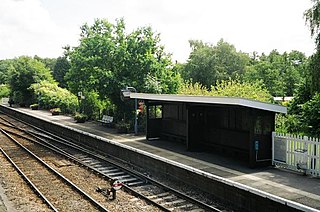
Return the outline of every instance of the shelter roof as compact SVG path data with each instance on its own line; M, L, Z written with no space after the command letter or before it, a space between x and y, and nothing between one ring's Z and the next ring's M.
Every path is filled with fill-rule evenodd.
M236 97L231 97L209 96L196 96L186 95L164 94L154 94L140 93L136 93L130 92L130 98L135 99L135 98L139 99L148 100L158 101L173 102L195 103L206 104L227 105L231 105L247 107L262 110L274 112L279 113L287 113L287 109L286 107L275 104L268 103L249 99Z

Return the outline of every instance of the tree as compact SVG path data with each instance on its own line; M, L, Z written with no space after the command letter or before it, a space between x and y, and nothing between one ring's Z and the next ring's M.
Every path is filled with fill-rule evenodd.
M281 54L276 50L272 50L269 55L262 54L260 57L255 57L251 63L252 65L247 68L244 76L244 80L248 82L262 82L273 96L293 96L296 92L298 88L303 82L303 77L305 76L306 58L304 54L297 51L293 51L289 53L289 54L285 52Z
M67 55L69 56L71 67L65 76L68 82L68 86L74 94L79 91L92 92L96 92L101 100L109 99L122 111L127 110L128 106L120 102L119 91L127 86L135 87L140 92L151 92L156 89L162 93L174 93L178 89L178 85L180 81L180 75L172 70L173 68L170 55L164 52L164 47L160 45L160 35L154 33L150 27L143 27L135 30L128 34L125 31L125 24L123 19L117 20L116 24L112 24L105 20L96 19L92 26L85 24L81 27L81 32L80 45L70 50Z
M309 68L309 73L308 79L311 81L310 86L311 93L314 94L319 91L320 91L319 87L320 83L320 66L319 68L320 60L320 51L319 53L320 47L320 1L318 0L311 0L315 3L314 4L311 8L305 11L304 15L306 22L309 26L311 34L311 36L315 37L315 40L317 52L311 56Z
M24 56L22 56L13 60L12 67L10 70L8 80L11 90L11 94L15 102L21 105L27 105L31 104L34 100L34 96L32 92L29 88L33 83L40 83L40 81L45 80L50 81L48 82L53 82L53 80L50 72L43 63L37 60Z
M67 87L67 83L64 78L66 74L69 70L71 66L69 61L68 61L66 57L58 57L54 66L53 71L53 75L54 79L58 82L60 87L64 88Z
M8 76L9 72L12 67L12 60L6 59L8 60L0 60L0 84L6 84L8 80Z
M318 93L314 95L312 99L302 105L302 116L304 131L308 135L316 137L320 137L320 127L319 129L320 123L320 115L319 117L320 111L320 93Z
M309 9L304 12L304 15L306 22L309 26L311 34L311 36L315 36L315 40L318 50L320 46L320 1L318 0L312 0L314 3L314 5Z
M55 64L57 59L55 58L42 58L36 55L35 54L34 59L39 61L43 63L44 64L46 68L50 70L50 72L53 72Z
M191 51L187 64L186 64L182 73L182 77L186 80L192 79L194 82L198 82L207 87L210 88L211 85L215 85L218 80L224 80L230 78L234 79L238 76L240 76L244 73L246 65L248 64L250 59L248 55L241 52L237 52L234 46L226 42L221 39L214 47L212 44L206 44L201 41L193 40L189 41L192 50Z

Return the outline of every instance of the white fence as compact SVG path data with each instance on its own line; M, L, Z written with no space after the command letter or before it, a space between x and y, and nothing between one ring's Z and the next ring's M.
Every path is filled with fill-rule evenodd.
M305 136L295 136L287 134L283 134L272 132L272 161L274 165L280 166L289 169L297 171L302 171L306 174L309 174L315 176L320 176L320 142L318 138L312 138Z

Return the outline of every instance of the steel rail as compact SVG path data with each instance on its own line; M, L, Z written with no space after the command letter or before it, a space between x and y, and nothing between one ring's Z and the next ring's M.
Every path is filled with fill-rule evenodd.
M22 177L35 193L35 194L40 196L40 197L53 211L58 212L58 209L54 207L52 203L46 198L44 194L41 193L41 192L24 173L10 157L1 147L0 150L2 153L6 158L13 166L16 169L20 176L22 176Z
M158 186L167 191L171 192L177 196L189 202L211 211L222 211L214 207L209 205L184 194L157 181L152 179L149 177L137 172L133 170L128 169L103 156L94 153L65 139L58 136L52 134L43 130L41 132L49 135L55 137L54 139L32 131L22 130L24 129L18 129L24 132L35 137L35 138L44 142L48 145L50 145L52 150L57 152L72 160L73 160L82 165L85 166L110 179L110 177L96 169L83 162L72 155L59 148L52 144L38 137L39 136L61 144L70 148L76 149L78 151L84 152L89 155L105 162L110 163L120 169L130 173L146 180L146 182L150 182L153 184ZM152 204L165 211L170 211L169 209L158 203L154 201L125 184L124 183L124 188L129 192L143 199ZM37 142L38 144L43 145L43 144ZM45 147L49 148L48 146Z
M54 169L40 158L28 149L21 144L15 139L11 136L5 131L1 128L0 127L0 131L9 138L9 139L13 141L19 146L27 152L33 157L37 160L43 165L50 171L59 177L76 191L83 196L88 200L96 207L101 211L109 212L108 211L108 210L93 198L85 192L72 182Z
M98 170L93 167L90 166L72 155L62 150L40 138L35 136L35 138L41 140L41 141L47 143L45 144L41 143L30 139L19 134L12 132L8 132L11 134L22 137L31 141L31 142L35 142L37 144L45 147L53 151L62 155L67 158L72 160L81 165L88 168L109 179L111 179L109 176ZM150 199L144 195L136 191L128 186L124 184L123 186L126 190L137 196L154 205L164 211L165 211L169 212L170 210L160 204ZM25 131L26 133L31 134L33 134L27 131ZM9 131L5 130L3 130L7 132Z

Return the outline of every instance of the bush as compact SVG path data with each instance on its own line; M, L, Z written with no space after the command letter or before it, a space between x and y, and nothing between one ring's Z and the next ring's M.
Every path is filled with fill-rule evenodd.
M85 114L77 113L76 113L74 117L74 120L78 123L83 123L87 120L87 116Z
M120 133L128 133L130 128L130 124L122 120L123 121L121 121L116 124L116 128L119 134Z
M38 84L34 84L29 88L34 91L33 92L35 96L39 95L40 104L41 108L47 109L60 107L62 113L68 113L73 114L78 108L78 101L77 97L66 89L60 88L56 83L52 83L45 81L43 81Z
M88 119L95 119L99 117L99 113L101 113L104 108L108 105L108 103L107 101L103 101L99 99L99 94L96 92L93 91L89 92L83 92L85 99L82 99L80 104L81 112L87 115Z
M10 91L9 87L6 85L1 84L0 87L0 99L4 97L9 97Z
M241 82L238 80L233 80L229 79L229 80L218 82L216 86L212 86L210 91L205 87L199 83L186 82L181 86L179 90L179 94L191 95L214 96L219 96L238 97L252 99L265 102L271 102L272 98L268 90L258 83Z
M54 108L49 111L53 114L51 115L60 115L61 111L61 109L59 108Z
M30 108L33 110L38 110L39 106L38 104L33 104L29 106L31 107Z

